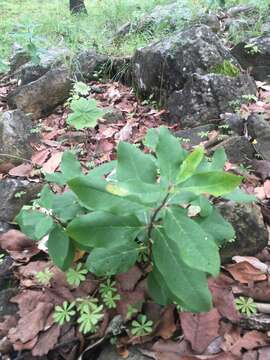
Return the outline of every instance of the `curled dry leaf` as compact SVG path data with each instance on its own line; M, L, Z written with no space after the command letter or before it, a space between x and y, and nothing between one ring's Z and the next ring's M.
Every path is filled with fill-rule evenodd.
M19 177L27 177L31 176L32 171L33 169L33 165L28 163L29 164L22 164L13 168L9 171L9 175Z
M29 262L30 258L39 253L41 251L37 247L35 242L26 237L23 233L17 230L12 229L5 233L0 236L0 247L8 252L13 259L18 261L25 262Z
M219 322L221 317L218 311L215 308L206 313L195 314L186 312L180 313L181 326L185 337L191 344L193 350L197 353L203 353L207 347L215 338L219 336Z
M266 264L265 264L255 257L249 256L235 256L231 259L233 260L237 263L240 263L245 261L247 262L260 271L265 274L267 274L269 269L268 265Z
M231 274L233 278L243 284L246 283L251 283L253 282L266 280L266 275L260 270L259 270L252 265L248 262L247 261L242 262L226 266L227 271Z
M43 165L48 158L50 154L50 149L43 149L38 151L32 156L31 160L33 164L41 166L42 165Z

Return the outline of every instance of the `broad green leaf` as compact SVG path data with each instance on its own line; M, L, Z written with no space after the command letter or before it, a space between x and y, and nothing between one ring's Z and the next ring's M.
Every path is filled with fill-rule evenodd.
M95 176L91 177L87 176L81 176L72 180L68 182L70 188L77 196L81 204L88 209L93 210L100 210L109 212L117 214L127 214L132 213L136 211L144 209L144 206L134 201L131 201L127 199L107 191L108 182Z
M224 169L225 164L227 160L227 157L224 149L222 148L218 148L214 153L212 157L211 166L211 171L222 170Z
M51 190L48 184L46 184L42 189L39 195L39 197L36 201L37 204L41 207L45 208L49 210L53 207L52 206L54 199L55 195Z
M174 243L177 250L180 256L187 266L202 271L206 272L215 276L219 273L220 265L220 260L218 247L213 240L212 236L210 236L193 220L187 217L186 213L183 209L175 207L167 209L164 220L164 228L170 242Z
M123 197L124 197L132 201L135 201L144 204L150 204L162 201L165 197L167 193L167 189L164 189L159 183L153 184L144 183L138 180L130 180L125 182L109 182L105 189L110 193Z
M118 181L138 180L143 182L150 183L155 183L157 175L157 169L153 158L150 154L145 154L134 145L124 142L120 142L118 146L117 153L118 160L117 163L117 177Z
M186 150L181 147L180 143L177 138L172 135L167 128L163 126L159 128L159 136L158 143L156 148L156 152L159 165L160 171L161 176L165 178L169 183L175 183L177 174L179 170L181 164L185 158L187 154Z
M128 271L135 263L137 259L138 255L138 244L134 242L128 242L124 244L107 248L97 248L92 250L85 264L87 269L91 272L98 276L111 276L120 273Z
M180 170L177 176L177 184L182 183L192 176L203 159L204 155L204 151L202 147L197 147L194 151L189 154L183 162L181 166Z
M91 247L96 247L105 248L114 246L125 243L130 239L133 240L142 228L142 225L134 215L124 216L119 216L104 212L94 212L76 218L70 222L67 228L68 235L78 243Z
M169 198L167 203L170 205L187 205L191 202L196 200L198 197L199 196L191 192L179 192L177 193L173 193Z
M26 234L30 239L35 240L39 240L41 239L50 232L54 225L52 218L44 213L31 209L22 208L22 209L19 213L15 219L24 234Z
M59 172L54 172L56 173L49 174L45 174L45 179L47 182L51 182L57 184L61 186L65 185L66 181L64 176L63 174Z
M225 199L231 200L237 202L243 202L245 203L257 201L257 200L256 196L248 194L239 188L238 188L232 192L224 196Z
M212 205L206 197L202 195L200 195L194 200L190 202L190 204L195 206L199 206L201 210L200 212L200 216L205 217L209 216L213 210L213 206Z
M210 310L212 305L211 296L210 292L208 288L206 275L202 272L191 268L186 265L181 258L177 244L165 235L163 231L159 230L155 230L153 233L153 253L154 263L158 270L166 281L167 286L176 299L176 301L179 299L189 311L196 312L206 312Z
M110 162L102 164L96 167L90 171L89 172L87 175L87 177L88 179L103 178L108 174L112 172L112 171L116 169L117 161L110 161Z
M159 137L159 133L157 128L152 128L148 129L148 130L144 140L143 141L144 146L145 146L154 151L155 151L158 143Z
M156 267L153 267L152 271L151 272L148 276L147 278L148 290L150 294L154 301L160 305L165 306L171 303L175 300L175 298L167 287L166 282Z
M197 173L190 178L186 181L178 186L177 189L181 191L188 192L192 192L199 195L204 193L216 196L221 196L227 194L231 192L238 186L239 186L242 180L242 177L232 174L224 172L215 171L211 172L207 172Z
M72 219L78 215L78 214L83 213L83 209L78 202L78 200L75 194L69 191L58 195L54 195L53 203L51 208L58 219L59 219L63 222L66 222Z
M70 107L73 113L68 115L67 122L70 125L74 126L78 130L86 128L92 128L96 126L98 120L104 115L105 111L98 108L95 99L90 99L80 98L72 101Z
M71 265L75 254L75 248L72 242L67 235L63 228L58 225L50 232L49 237L47 244L49 254L53 261L60 269L64 271L68 269Z
M82 174L81 170L81 166L74 153L70 151L65 151L62 157L61 163L60 165L60 169L66 181L66 182L71 179L79 176Z
M202 218L198 217L196 221L206 233L210 234L216 242L218 246L221 246L224 242L225 240L229 240L234 238L235 234L235 232L231 224L225 220L218 210L214 208L211 214L207 217Z

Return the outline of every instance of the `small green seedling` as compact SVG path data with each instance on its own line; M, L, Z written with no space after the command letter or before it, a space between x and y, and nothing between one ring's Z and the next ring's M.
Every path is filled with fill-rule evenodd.
M103 317L104 316L103 311L103 305L98 305L94 303L91 303L91 305L83 308L80 312L80 315L77 321L80 325L79 329L83 334L90 333L94 333L97 331L97 327L96 327L99 322Z
M20 192L16 192L14 195L14 198L18 198L18 199L23 197L26 193L25 191L18 191Z
M111 309L116 308L116 302L120 300L121 297L120 296L117 292L117 290L115 286L115 281L110 280L112 279L107 279L106 283L102 283L100 286L99 291L102 299L107 308Z
M0 266L4 261L5 255L4 254L0 254Z
M248 316L249 316L253 315L257 313L257 309L256 304L252 298L246 298L241 296L235 300L236 307L238 311Z
M247 51L247 53L251 55L255 55L261 53L261 51L257 45L256 44L248 43L250 44L246 44L244 47Z
M46 268L42 271L37 272L36 277L37 281L43 285L49 285L50 282L53 277L53 273L51 272L50 272L49 268Z
M88 270L84 268L83 267L82 263L78 263L75 269L71 268L67 270L66 274L67 282L71 285L75 285L77 288L80 284L80 283L86 279L86 275L88 272Z
M70 304L66 301L65 300L62 306L62 307L58 305L55 307L55 310L53 314L53 318L56 323L61 326L65 323L70 321L72 317L76 314L76 311L74 310L75 304L75 302L70 303Z
M252 94L248 94L246 95L242 95L242 98L248 102L255 102L259 99L254 95Z
M143 336L150 334L152 331L153 321L146 319L148 318L144 315L142 314L137 317L137 320L132 321L132 327L131 331L132 335L140 337Z

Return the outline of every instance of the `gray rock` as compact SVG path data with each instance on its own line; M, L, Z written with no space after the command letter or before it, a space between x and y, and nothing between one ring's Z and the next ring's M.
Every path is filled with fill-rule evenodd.
M175 136L180 138L183 139L183 143L187 142L192 146L198 145L199 144L203 141L209 140L208 139L207 133L211 131L216 129L216 126L212 124L208 124L210 125L205 125L196 127L191 129L181 130L174 133Z
M10 224L6 222L2 221L0 221L0 235L14 228L15 227Z
M248 69L250 73L256 80L263 81L270 81L270 34L265 34L265 35L258 37L250 39L244 42L241 42L234 47L231 51L232 55L236 58L244 69Z
M27 116L20 110L14 110L12 111L8 111L1 114L0 115L0 164L6 161L12 162L14 164L19 164L23 162L23 159L30 159L32 154L32 149L29 143L34 140L35 136L30 132L32 128L32 123L31 119ZM1 155L3 154L7 154L7 156Z
M233 17L241 15L251 14L256 10L256 6L249 4L245 4L247 5L240 5L232 7L227 12L229 16Z
M17 313L18 308L16 304L10 302L10 299L16 295L18 293L18 289L12 288L8 289L5 289L0 291L0 316L13 315Z
M225 202L218 205L218 208L222 214L233 226L236 232L236 238L234 242L229 243L221 249L221 256L223 263L230 262L233 256L239 255L240 256L253 256L260 252L268 244L268 234L267 229L264 223L262 214L259 206L255 204L249 203L236 204L232 202Z
M88 50L90 51L86 51L82 52L76 56L73 60L72 67L75 78L79 80L92 80L97 78L96 73L103 70L105 72L104 66L105 68L106 64L109 64L109 59L108 57L104 55L98 54L93 50Z
M220 148L224 148L225 151L229 161L232 163L239 164L249 164L250 162L253 158L255 154L255 150L254 148L247 138L243 136L233 136L223 141L219 144L215 146L210 150L214 151Z
M259 155L264 159L262 160L270 160L270 127L269 122L268 122L261 117L259 116L253 115L248 118L247 122L247 126L249 137L250 135L252 139L256 140L256 144L254 144L254 146Z
M34 64L30 61L21 65L12 75L17 79L19 85L24 85L36 80L45 74L51 69L62 65L64 61L68 60L70 53L69 49L61 48L53 48L45 51L40 54L40 61L38 64Z
M63 103L68 98L72 85L68 70L63 68L49 70L45 75L44 75L37 80L25 85L19 87L9 94L7 99L8 103L11 108L17 108L27 113L31 113L34 120L50 113L54 110L56 106Z
M197 74L193 74L185 85L183 89L179 91L174 91L169 98L167 103L167 107L170 112L170 122L180 122L183 127L193 127L210 123L218 123L221 121L220 114L233 110L231 102L238 99L241 100L243 95L250 94L256 94L256 85L252 78L245 74L242 74L236 77L232 77L215 74L201 75Z
M0 221L5 222L13 221L14 218L18 213L23 205L28 204L32 200L37 197L37 195L41 189L42 184L38 183L30 182L26 180L12 179L5 179L0 181ZM21 192L22 192L20 197L15 197L15 194Z
M183 9L183 5L178 2L172 2L174 3L163 5L158 5L152 10L150 14L144 14L135 21L126 23L119 28L114 36L116 40L129 34L130 33L135 33L146 31L151 32L156 27L165 26L170 32L175 31L179 26L179 22L183 26L187 26L194 23L192 11L186 11ZM218 18L215 14L205 14L202 10L201 13L196 13L197 17L196 22L208 25L213 31L218 31L220 28L220 24Z
M261 33L266 34L268 33L269 36L270 32L270 21L268 22L267 22L263 24L262 23L261 29Z
M106 120L101 122L103 123L115 123L119 121L123 121L124 120L124 116L121 110L120 110L116 108L107 108L103 110L105 110L107 111L102 117L103 120Z
M17 70L23 65L30 61L31 60L31 56L30 55L27 51L22 49L21 47L15 46L14 51L13 49L13 54L10 60L10 73L14 73Z
M122 356L118 355L113 346L109 345L101 352L97 360L122 360ZM125 359L130 360L149 360L149 357L144 356L141 352L134 347L132 347L128 349L129 353L129 356Z
M108 72L109 78L115 81L119 81L126 85L132 86L132 63L131 58L130 56L126 56L124 57L115 57L110 60L110 65L108 69Z
M200 25L174 34L170 37L143 48L137 50L134 56L133 63L133 79L135 87L139 95L148 97L153 94L156 101L164 103L171 93L181 90L189 79L195 73L202 75L210 72L215 66L223 64L224 60L231 61L235 66L239 66L237 62L210 28L204 25Z
M224 125L228 125L229 129L234 133L238 135L243 136L245 131L245 122L238 113L226 113L221 115L221 119L223 120L224 124Z

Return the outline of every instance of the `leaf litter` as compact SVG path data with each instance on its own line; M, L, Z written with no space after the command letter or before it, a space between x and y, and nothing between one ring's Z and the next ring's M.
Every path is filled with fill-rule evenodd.
M99 281L89 274L77 289L71 286L66 281L65 274L48 261L46 249L28 239L19 230L11 230L0 237L0 245L13 259L12 269L19 292L10 301L18 306L18 313L3 317L0 326L1 341L0 348L8 349L6 353L10 352L12 348L28 356L38 357L50 354L50 359L77 359L82 350L88 346L95 349L96 344L106 338L111 323L117 316L121 316L122 326L117 339L117 347L125 359L129 353L128 348L130 344L137 344L141 352L155 360L184 360L205 359L228 360L249 359L264 360L269 358L270 346L270 326L265 330L259 331L255 328L243 328L243 317L235 308L235 299L239 296L250 297L259 303L270 303L270 289L268 277L270 259L269 250L265 249L267 256L249 257L234 257L235 263L225 266L218 277L209 279L209 285L213 298L213 309L207 313L196 314L180 311L175 305L162 308L150 301L145 284L145 270L135 266L126 273L116 275L116 286L121 297L115 311L106 311L98 333L85 340L79 332L76 324L72 322L60 327L53 322L52 314L55 305L61 305L65 301L71 302L78 297L94 296L99 285ZM54 113L36 124L40 131L40 143L32 144L33 150L32 160L16 167L8 162L0 168L0 178L9 177L26 178L40 182L44 173L52 173L58 170L64 151L70 149L76 152L84 169L115 159L115 151L117 143L122 140L140 144L146 133L148 128L161 126L165 110L156 110L139 102L130 88L118 83L110 82L101 84L93 82L89 85L103 90L91 95L103 108L110 109L113 115L103 119L95 128L82 131L75 131L66 126L67 109L60 106ZM247 174L244 186L248 192L258 194L258 201L262 206L267 224L270 225L270 162L265 160L254 160L251 165L256 176ZM125 329L125 323L129 321L128 314L132 306L137 314L143 307L149 319L154 322L152 335L134 339ZM263 101L269 97L270 89L267 84L260 83L260 97L257 102L242 107L243 117L258 112L265 114L266 118L270 118L270 106ZM49 285L41 285L35 275L46 268L55 275ZM206 148L217 139L219 134L215 130L204 144ZM240 168L227 162L226 168L238 173ZM173 125L171 130L179 130L178 125ZM54 191L61 191L56 185Z

